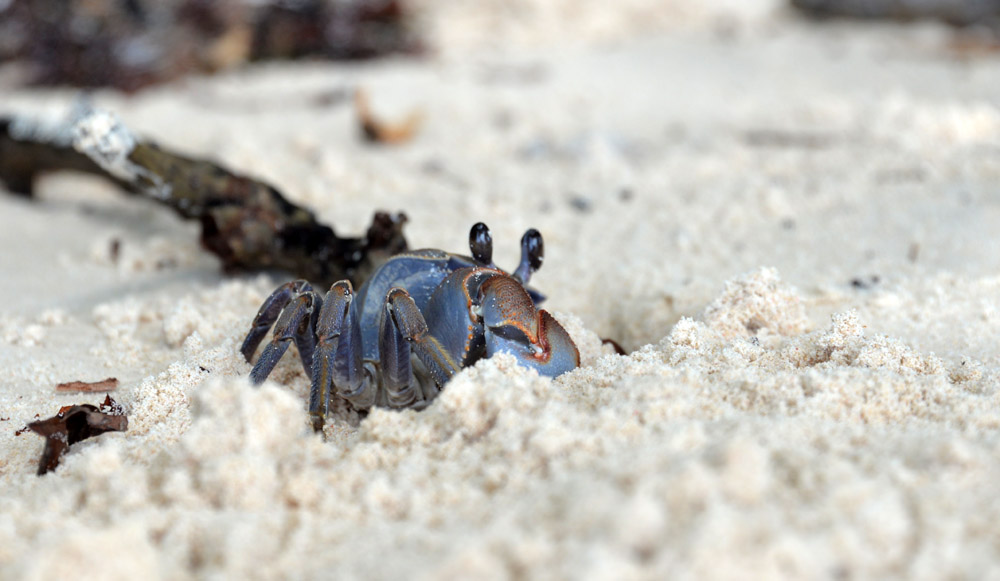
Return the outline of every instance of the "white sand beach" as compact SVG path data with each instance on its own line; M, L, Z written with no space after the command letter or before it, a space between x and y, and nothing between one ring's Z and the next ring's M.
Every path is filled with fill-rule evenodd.
M950 29L932 22L905 26L806 22L778 2L582 1L419 3L432 48L428 56L357 63L273 63L171 83L129 97L100 90L91 99L149 139L271 182L343 234L360 235L375 210L404 211L410 245L466 253L469 227L480 220L492 228L498 265L515 267L521 233L533 226L545 235L546 262L532 282L581 348L582 367L552 381L499 356L462 371L426 411L372 411L365 419L343 405L322 436L311 432L305 401L309 380L289 353L262 388L251 388L238 348L261 301L286 278L279 273L229 277L198 243L198 228L151 201L124 195L103 180L67 173L46 177L33 201L0 192L0 516L0 577L8 579L307 578L366 579L988 579L1000 573L1000 53L956 53ZM56 394L57 383L117 378L130 429L76 443L53 473L35 476L43 439L20 428L75 403L100 403L104 394ZM377 113L390 121L421 110L423 124L412 142L388 148L362 142L350 100L317 106L316 95L365 88ZM73 103L75 91L26 88L0 73L0 111L59 118ZM631 354L616 356L601 338L616 339Z

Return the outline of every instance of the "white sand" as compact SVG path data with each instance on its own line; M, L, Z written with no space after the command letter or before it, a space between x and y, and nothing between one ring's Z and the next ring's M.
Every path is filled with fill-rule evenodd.
M948 31L929 24L910 28L804 25L766 1L708 9L697 2L632 0L619 10L593 2L467 2L425 6L423 18L438 35L437 54L420 62L268 65L156 89L131 99L99 92L95 104L114 110L130 127L178 150L207 156L269 180L344 233L358 233L376 208L406 211L412 244L464 251L469 225L482 219L492 227L500 264L514 265L520 233L534 225L546 236L546 263L534 282L582 347L584 366L555 381L539 378L501 356L461 373L425 412L338 413L323 439L310 433L304 401L308 380L289 356L262 389L251 389L237 347L260 302L281 277L224 278L197 243L197 229L152 203L125 197L102 182L69 175L47 178L37 202L0 195L0 241L5 249L0 299L0 578L493 578L987 578L1000 576L1000 237L1000 59L955 60L946 51ZM130 430L78 443L53 474L34 476L42 438L14 432L35 417L104 396L55 394L55 383L110 377L123 382L114 396L128 409ZM308 103L318 92L366 86L377 112L390 118L419 107L426 122L415 142L392 150L361 144L347 103L319 109ZM5 109L59 115L73 93L12 89L9 80L1 88ZM617 338L632 352L627 358L602 353L597 336ZM108 257L112 239L122 242L117 264Z

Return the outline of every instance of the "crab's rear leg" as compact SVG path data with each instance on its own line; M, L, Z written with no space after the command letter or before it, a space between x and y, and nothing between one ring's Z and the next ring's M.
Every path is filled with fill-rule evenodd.
M240 349L247 362L251 362L253 355L285 307L296 295L312 291L311 287L307 281L299 279L279 286L264 302L260 308L251 325L251 329L244 341Z
M313 352L315 348L314 321L322 302L318 295L311 290L294 296L284 307L274 326L272 341L265 347L250 374L251 384L258 385L263 383L285 352L293 340L297 345L302 363L308 376L312 370Z

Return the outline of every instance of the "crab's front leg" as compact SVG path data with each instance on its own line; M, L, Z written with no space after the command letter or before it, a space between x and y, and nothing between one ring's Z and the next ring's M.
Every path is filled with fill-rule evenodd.
M460 366L453 356L430 332L424 316L408 293L400 288L393 288L387 294L382 315L380 319L379 346L382 374L382 381L386 394L386 403L393 408L413 407L418 408L425 406L439 393L440 387L457 372ZM411 362L411 350L417 354L434 379L433 383L420 381L413 372Z

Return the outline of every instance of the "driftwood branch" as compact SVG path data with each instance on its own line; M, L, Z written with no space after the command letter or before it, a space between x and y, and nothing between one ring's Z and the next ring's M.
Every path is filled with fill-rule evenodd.
M57 124L46 124L24 117L0 117L0 178L12 192L31 196L35 177L49 171L74 170L100 175L111 180L128 192L146 197L170 207L185 219L198 220L202 226L201 243L220 258L225 272L279 269L322 285L346 278L359 285L386 258L408 248L402 230L406 217L378 212L363 238L343 238L336 235L332 228L317 221L313 212L292 203L272 185L230 171L212 162L185 157L138 138L111 113L83 108L71 120Z

